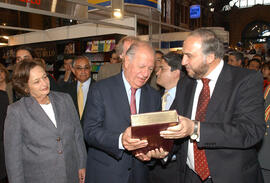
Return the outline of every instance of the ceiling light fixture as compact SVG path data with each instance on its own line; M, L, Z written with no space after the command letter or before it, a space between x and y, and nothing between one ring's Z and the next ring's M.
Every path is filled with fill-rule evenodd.
M123 17L122 13L120 9L115 9L114 8L113 13L114 18L118 18L119 19Z
M120 19L124 17L124 0L111 0L112 12L112 18Z

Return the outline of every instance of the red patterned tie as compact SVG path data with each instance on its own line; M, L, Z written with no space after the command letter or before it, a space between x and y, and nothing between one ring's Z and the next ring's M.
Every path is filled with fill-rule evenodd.
M135 97L136 91L138 89L132 88L131 89L131 95L130 104L130 108L131 114L137 114L136 109L136 95Z
M198 121L203 122L204 122L207 108L210 98L210 91L209 86L208 84L210 80L206 78L202 78L203 86L203 88L200 94L198 101L196 115L195 119ZM197 142L195 141L193 142L194 146L194 156L195 166L195 170L200 177L203 181L209 177L210 176L210 172L208 166L206 155L204 150L199 150L197 146Z

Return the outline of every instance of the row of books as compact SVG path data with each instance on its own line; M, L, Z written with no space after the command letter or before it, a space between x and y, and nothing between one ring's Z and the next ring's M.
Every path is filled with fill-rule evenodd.
M115 40L111 39L113 40L101 40L91 41L87 42L86 50L85 51L86 53L101 52L107 52L112 51L115 47Z

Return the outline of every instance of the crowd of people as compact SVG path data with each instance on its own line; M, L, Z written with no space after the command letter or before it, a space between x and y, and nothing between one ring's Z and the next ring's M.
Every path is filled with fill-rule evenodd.
M1 100L0 113L0 161L0 183L59 183L103 183L107 182L116 183L228 183L232 182L247 183L257 183L270 182L270 160L268 154L270 150L268 134L270 110L270 64L257 55L247 61L241 52L233 51L225 55L223 44L212 30L201 28L190 33L184 42L182 55L172 52L166 54L154 50L149 42L141 41L136 37L128 36L121 39L111 57L110 64L102 66L96 81L91 77L91 60L85 56L66 56L63 62L65 73L57 78L46 72L46 64L42 58L37 58L29 47L19 47L16 51L16 61L11 73L0 63L0 96ZM174 148L168 153L161 148L152 150L145 154L141 153L134 154L133 151L148 146L148 139L133 139L131 131L130 115L135 114L176 109L179 116L179 123L160 132L162 138L174 140Z

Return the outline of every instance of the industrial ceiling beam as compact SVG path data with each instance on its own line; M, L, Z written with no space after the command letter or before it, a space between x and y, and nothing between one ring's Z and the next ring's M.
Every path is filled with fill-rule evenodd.
M66 0L64 1L70 2L81 5L94 7L100 10L106 10L103 12L109 15L111 15L112 11L112 8L110 7L106 7L94 4L79 0ZM153 23L155 23L159 24L159 23L164 26L177 29L183 31L191 31L188 29L173 25L161 22L151 19L147 18L146 17L139 14L136 14L137 18L140 19ZM133 18L134 14L129 12L128 12L124 15L132 16Z
M70 19L75 20L86 23L91 23L98 24L106 26L116 27L125 29L130 30L135 30L135 28L133 27L117 24L107 22L99 20L93 20L85 18L79 18L69 15L67 15L59 13L55 13L48 11L37 9L27 7L16 5L9 4L0 2L0 7L4 8L9 9L26 12L31 13L38 14L55 17L66 19Z
M6 26L0 25L0 28L3 29L5 29L17 30L26 31L34 32L39 31L44 31L42 30L36 29L26 28L18 27L10 26Z

